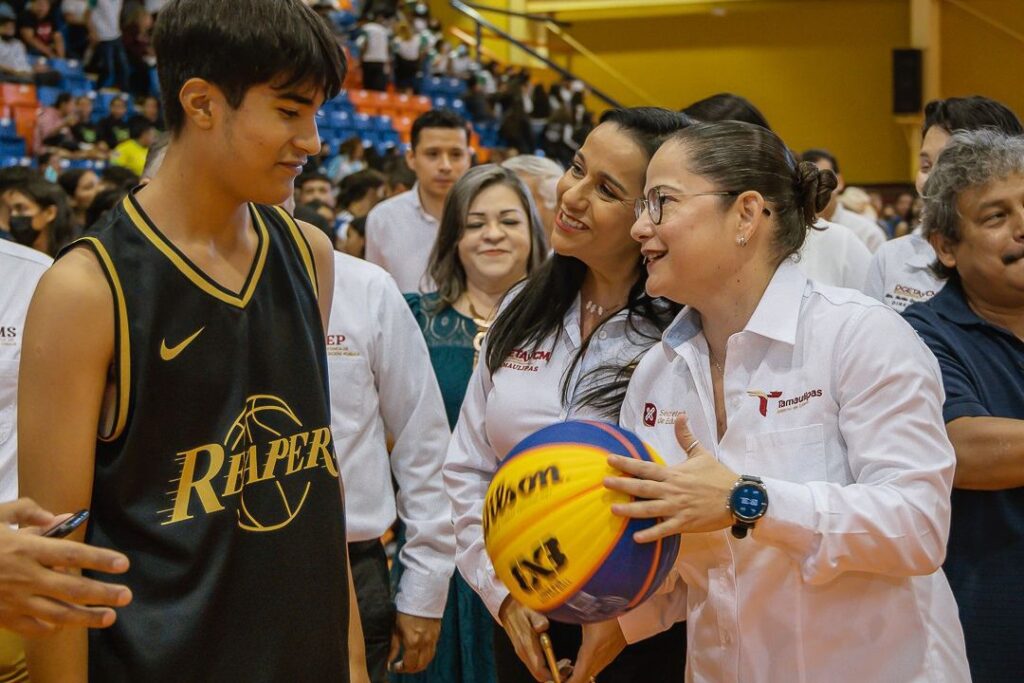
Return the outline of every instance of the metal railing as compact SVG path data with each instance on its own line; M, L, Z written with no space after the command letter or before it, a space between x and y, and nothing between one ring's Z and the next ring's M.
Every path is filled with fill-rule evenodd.
M477 54L477 59L480 59L483 40L483 33L485 29L544 64L553 71L566 78L581 80L591 93L612 107L617 108L622 106L619 102L603 91L583 79L579 79L576 75L499 27L481 15L479 10L488 11L497 11L503 14L525 18L530 20L548 22L552 20L548 17L537 15L529 15L477 5L471 5L461 0L449 0L450 6L474 22ZM561 30L561 26L552 21L553 26ZM616 72L610 71L614 76Z

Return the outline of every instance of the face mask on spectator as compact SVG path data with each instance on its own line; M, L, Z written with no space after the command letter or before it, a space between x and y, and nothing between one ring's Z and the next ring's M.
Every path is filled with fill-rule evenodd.
M17 243L27 246L32 246L38 237L39 233L32 225L33 216L12 216L10 219L10 229L11 235Z

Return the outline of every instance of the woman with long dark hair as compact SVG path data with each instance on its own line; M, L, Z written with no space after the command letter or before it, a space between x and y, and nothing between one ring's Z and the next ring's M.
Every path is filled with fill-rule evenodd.
M500 683L553 679L539 645L539 632L549 631L558 657L574 656L581 639L579 627L548 622L544 616L516 602L496 577L483 545L482 506L487 486L503 458L517 442L539 428L564 420L585 417L616 421L627 383L638 359L657 339L677 309L647 295L639 245L629 237L634 202L642 193L647 163L666 135L688 125L686 117L663 109L639 108L608 111L572 160L573 164L558 183L559 204L552 241L554 253L505 304L492 326L468 388L444 468L445 483L452 502L457 538L456 562L463 577L475 589L499 624L494 637ZM626 653L602 677L602 683L682 680L685 631L678 627ZM678 652L678 657L655 657L653 652Z

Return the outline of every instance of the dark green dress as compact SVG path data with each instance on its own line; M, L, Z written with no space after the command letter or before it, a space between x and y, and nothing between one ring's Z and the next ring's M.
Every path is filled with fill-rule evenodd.
M493 645L494 620L481 600L456 570L451 583L435 657L425 671L412 675L391 675L392 683L497 683ZM450 428L455 426L473 369L475 352L473 343L478 330L474 321L449 306L436 311L437 294L405 294L406 298L423 332L443 398ZM402 569L396 554L393 570L393 584L397 585ZM400 546L404 543L404 529L400 529L398 541Z

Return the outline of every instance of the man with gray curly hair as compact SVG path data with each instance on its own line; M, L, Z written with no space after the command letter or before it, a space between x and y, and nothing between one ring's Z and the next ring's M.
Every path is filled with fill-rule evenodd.
M548 158L534 155L518 155L503 162L502 166L512 171L526 184L532 195L540 217L549 243L554 225L554 216L558 205L557 190L558 181L564 173L564 169L556 162Z
M952 524L944 568L958 602L973 681L1015 680L1024 665L1024 619L1024 593L1018 589L1020 569L1024 564L1024 139L985 129L955 134L941 155L925 186L924 232L938 255L932 270L948 284L930 301L911 305L904 314L936 356L941 367L945 391L944 420L958 459L952 496Z

